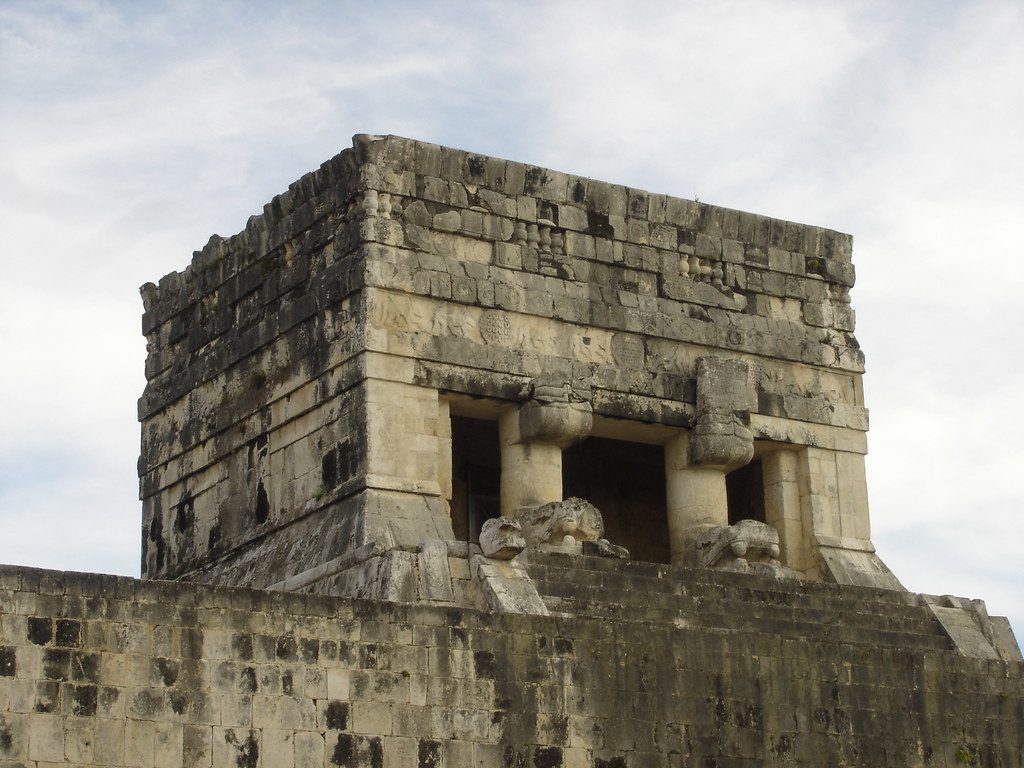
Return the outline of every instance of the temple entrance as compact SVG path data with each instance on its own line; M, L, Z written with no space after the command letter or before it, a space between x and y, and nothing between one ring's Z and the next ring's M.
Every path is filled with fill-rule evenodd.
M477 542L482 525L488 519L500 516L500 471L501 461L497 422L460 416L451 416L452 442L452 482L451 519L454 532L457 538L464 541Z
M663 446L597 437L591 437L563 452L563 498L574 496L588 500L602 512L607 537L612 543L627 547L633 559L661 563L669 562L668 530L665 512L666 507L664 454Z
M727 474L726 479L726 487L728 506L728 523L731 525L743 519L749 519L767 523L765 508L765 499L762 462L756 458L748 464Z

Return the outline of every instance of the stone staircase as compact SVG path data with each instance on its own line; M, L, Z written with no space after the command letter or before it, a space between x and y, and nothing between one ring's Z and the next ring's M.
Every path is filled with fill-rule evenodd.
M557 615L608 617L619 621L644 622L731 632L769 634L788 638L925 652L956 650L953 643L923 599L914 593L803 581L775 580L744 574L602 558L531 552L525 566L550 613Z

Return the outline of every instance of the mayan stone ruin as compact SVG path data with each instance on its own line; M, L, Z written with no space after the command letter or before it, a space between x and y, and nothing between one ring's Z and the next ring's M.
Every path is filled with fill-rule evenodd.
M408 768L651 768L759 766L1024 766L1024 661L1006 618L989 616L981 600L909 593L876 553L871 541L864 462L868 422L862 390L863 356L854 335L852 241L848 235L392 136L358 135L352 146L296 182L231 238L213 237L185 269L142 287L147 384L141 400L142 579L0 566L0 767L57 765Z

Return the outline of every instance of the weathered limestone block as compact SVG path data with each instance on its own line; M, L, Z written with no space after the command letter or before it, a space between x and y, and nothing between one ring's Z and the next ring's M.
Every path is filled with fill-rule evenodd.
M522 528L519 522L503 517L489 519L483 523L479 539L481 549L485 557L497 560L510 560L516 557L526 546L526 541L522 534Z
M701 357L697 365L697 399L694 425L689 441L689 459L691 464L728 472L748 463L753 458L753 435L749 427L749 413L756 400L749 379L749 368L744 361L714 357Z
M449 565L448 556L448 547L445 541L438 539L433 539L425 542L421 545L418 560L420 596L428 602L453 603L455 599L452 587L452 576Z
M626 560L630 559L630 551L625 547L613 544L603 538L596 541L587 540L581 541L582 549L582 554L587 556Z
M525 568L512 561L493 560L480 555L474 555L471 560L471 571L478 587L484 610L501 613L548 615L548 609Z
M876 553L873 544L867 539L828 536L819 534L815 536L814 541L817 552L818 570L822 580L836 583L905 591L904 587Z
M732 525L707 529L692 541L691 561L693 565L721 570L757 573L775 578L797 578L796 572L781 565L778 559L780 552L778 532L770 526L755 520L742 520Z

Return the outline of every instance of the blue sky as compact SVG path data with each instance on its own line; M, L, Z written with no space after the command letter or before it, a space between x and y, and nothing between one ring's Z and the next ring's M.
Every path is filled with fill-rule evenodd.
M875 545L899 577L913 590L981 597L1024 632L1024 549L1014 540L1022 521L1024 453L1013 412L1024 371L1022 324L1024 186L1024 6L1017 2L692 2L198 3L0 2L0 291L0 403L0 562L137 574L139 557L135 401L144 385L138 285L185 266L213 232L229 236L287 184L345 147L355 132L394 133L854 233L858 279L852 297L869 366L865 386L872 422L868 476Z

